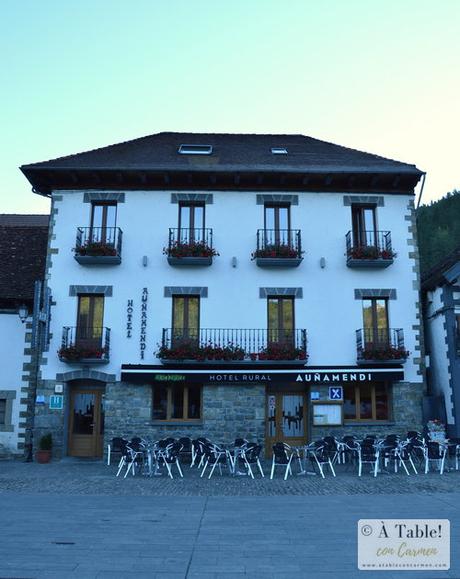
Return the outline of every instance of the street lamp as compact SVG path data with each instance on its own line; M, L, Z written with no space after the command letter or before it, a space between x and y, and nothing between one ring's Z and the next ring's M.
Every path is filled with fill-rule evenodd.
M24 304L23 304L19 306L18 310L18 314L20 319L22 323L26 323L25 322L28 316L28 309L26 305Z

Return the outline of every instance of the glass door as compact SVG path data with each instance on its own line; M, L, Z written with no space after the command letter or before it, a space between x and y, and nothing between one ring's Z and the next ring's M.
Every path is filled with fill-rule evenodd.
M388 318L387 299L363 299L363 315L364 333L365 345L375 347L380 347L385 348L389 343L389 327Z
M370 246L377 246L376 237L376 225L375 206L352 206L352 213L353 237L354 247Z
M116 203L93 203L92 207L90 235L90 240L93 242L107 243L113 245L115 244L116 219L117 215L117 207Z
M104 296L94 295L78 295L78 311L76 337L76 344L78 347L90 350L100 350L102 346L103 320L104 302Z
M300 446L306 444L307 440L307 399L306 394L302 392L296 393L279 392L277 393L267 393L266 400L267 413L266 442L266 452L267 456L271 456L273 444L277 442L283 442L293 446Z
M79 457L102 457L103 448L104 420L103 393L99 390L79 389L71 392L70 401L69 442L69 455Z
M268 298L268 345L294 345L294 330L295 326L294 317L294 298Z
M184 342L188 343L192 342L194 343L198 342L199 328L199 296L173 296L172 341L174 346Z

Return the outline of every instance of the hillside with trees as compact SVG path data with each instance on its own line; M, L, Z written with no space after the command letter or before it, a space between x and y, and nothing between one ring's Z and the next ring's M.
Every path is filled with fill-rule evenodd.
M451 252L460 246L460 191L455 190L437 201L432 202L428 205L421 205L417 212L418 236L422 274L435 265Z

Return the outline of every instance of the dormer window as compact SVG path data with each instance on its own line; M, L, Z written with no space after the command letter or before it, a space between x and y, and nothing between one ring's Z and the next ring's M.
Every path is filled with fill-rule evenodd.
M213 145L198 145L180 144L178 151L179 154L188 155L211 155L213 151Z
M275 155L287 155L288 153L287 149L284 147L272 147L271 149L271 153Z

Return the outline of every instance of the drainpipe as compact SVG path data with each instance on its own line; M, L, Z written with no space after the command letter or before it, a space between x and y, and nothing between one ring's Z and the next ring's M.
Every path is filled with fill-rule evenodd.
M423 193L425 182L426 176L426 172L424 172L422 178L422 182L417 204L416 209L417 211L420 205Z

